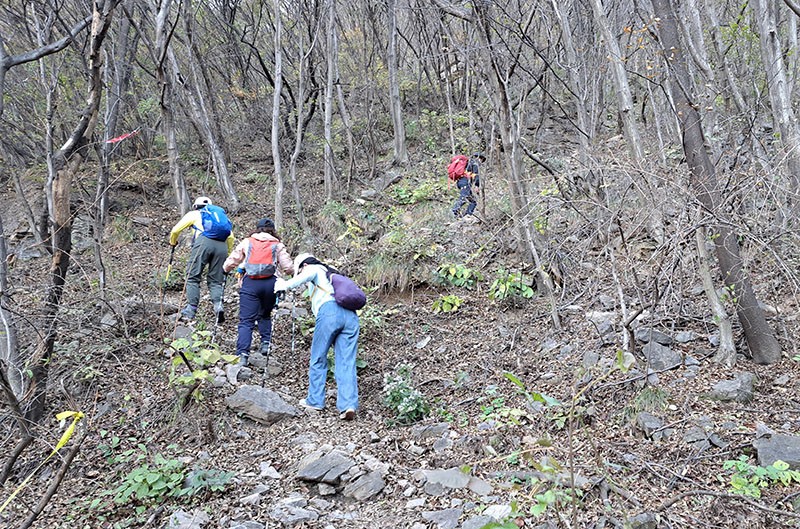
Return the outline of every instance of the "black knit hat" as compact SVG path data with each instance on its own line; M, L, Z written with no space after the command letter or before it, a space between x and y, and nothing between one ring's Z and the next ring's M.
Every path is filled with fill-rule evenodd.
M262 218L264 219L259 220L256 227L259 229L264 228L270 229L274 229L275 225L272 219L266 218Z

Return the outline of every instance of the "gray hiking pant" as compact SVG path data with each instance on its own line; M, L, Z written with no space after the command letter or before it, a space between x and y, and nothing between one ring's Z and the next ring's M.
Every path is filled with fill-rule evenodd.
M222 302L224 275L223 265L228 253L228 247L226 242L213 240L201 235L197 235L192 245L187 272L186 289L186 295L188 304L194 307L198 307L200 296L200 284L203 272L207 267L207 283L210 296L214 307L214 312L222 311Z

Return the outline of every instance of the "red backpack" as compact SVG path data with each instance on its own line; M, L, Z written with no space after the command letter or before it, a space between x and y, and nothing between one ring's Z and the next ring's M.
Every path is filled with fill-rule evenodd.
M452 157L452 158L447 168L449 180L454 182L465 175L465 172L468 161L468 157L464 155L456 155Z
M277 256L277 244L273 241L261 241L252 237L250 239L250 249L245 260L244 267L246 275L251 278L258 279L268 278L273 276L276 270Z

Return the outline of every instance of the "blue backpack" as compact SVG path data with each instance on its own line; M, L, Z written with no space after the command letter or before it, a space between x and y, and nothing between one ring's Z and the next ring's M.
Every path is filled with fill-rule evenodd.
M232 231L232 224L225 212L221 207L214 205L207 205L201 210L201 216L203 228L202 235L210 239L221 241L225 241L230 235Z

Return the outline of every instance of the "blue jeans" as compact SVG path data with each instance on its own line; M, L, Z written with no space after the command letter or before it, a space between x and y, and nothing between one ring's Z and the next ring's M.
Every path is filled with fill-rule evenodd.
M311 406L324 407L326 382L328 367L327 352L333 344L335 353L335 368L334 373L337 389L337 409L341 412L351 409L358 410L358 394L356 362L360 326L357 314L340 306L334 301L328 301L321 306L316 317L315 328L312 339L309 369L309 386L306 402Z
M271 342L272 327L271 312L275 306L276 298L274 291L275 277L260 279L253 279L249 277L244 277L240 291L238 335L237 342L237 356L249 356L253 331L257 321L262 346Z

